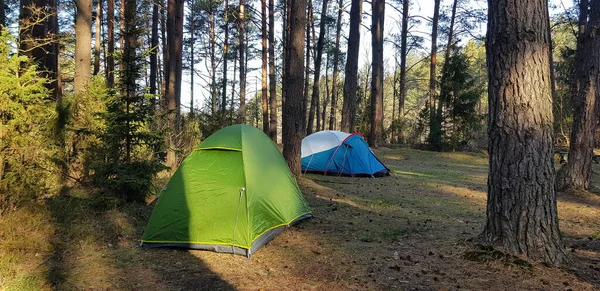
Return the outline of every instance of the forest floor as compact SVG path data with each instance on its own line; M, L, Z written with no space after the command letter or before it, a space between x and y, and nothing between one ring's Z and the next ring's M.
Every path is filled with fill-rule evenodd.
M110 199L88 198L84 189L74 189L71 195L49 198L44 202L0 216L0 289L15 290L263 290L600 290L600 195L586 192L560 194L558 202L560 225L567 251L572 261L570 265L558 268L506 255L500 250L478 244L477 237L485 225L487 158L484 154L430 152L407 149L382 149L375 152L392 171L392 176L374 179L306 175L298 182L313 211L313 218L289 229L248 259L244 257L203 251L138 248L139 240L151 211L151 206L118 203ZM600 165L594 165L594 191L600 193Z

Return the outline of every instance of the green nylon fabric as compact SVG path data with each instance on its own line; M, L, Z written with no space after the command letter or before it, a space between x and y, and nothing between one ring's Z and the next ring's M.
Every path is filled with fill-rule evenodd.
M216 132L199 145L183 162L174 174L156 204L142 238L142 242L157 243L206 244L235 245L243 248L250 249L254 240L265 232L275 227L288 224L300 216L311 212L294 178L281 154L273 142L263 133L254 127L243 125L233 125ZM245 188L240 197L241 188Z

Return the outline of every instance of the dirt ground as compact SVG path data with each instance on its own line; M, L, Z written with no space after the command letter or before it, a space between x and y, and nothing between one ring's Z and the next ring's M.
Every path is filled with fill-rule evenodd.
M80 290L600 290L600 196L592 193L561 193L558 202L561 232L572 263L567 266L558 268L506 255L500 250L478 244L477 235L482 231L485 221L487 158L484 154L456 153L437 153L406 149L382 149L375 152L392 171L392 176L374 179L324 176L309 174L298 180L315 217L289 229L248 259L244 257L210 252L166 249L141 249L137 246L152 207L129 205L110 205L110 201L90 203L85 197L60 197L48 201L46 206L28 214L0 217L0 229L5 229L5 234L0 233L0 289L14 290L37 289ZM594 191L600 192L600 176L594 174ZM20 243L33 238L38 242ZM600 166L594 165L596 173L600 172Z

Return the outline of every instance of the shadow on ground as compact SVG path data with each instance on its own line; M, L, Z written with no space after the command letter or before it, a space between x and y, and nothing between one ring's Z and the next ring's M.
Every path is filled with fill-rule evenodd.
M137 246L151 210L146 205L124 204L119 205L118 201L107 198L83 198L60 196L48 200L47 204L52 214L56 229L54 236L51 240L52 254L47 262L47 280L55 290L103 289L134 290L233 290L235 289L210 270L203 261L184 250L164 249L142 249Z

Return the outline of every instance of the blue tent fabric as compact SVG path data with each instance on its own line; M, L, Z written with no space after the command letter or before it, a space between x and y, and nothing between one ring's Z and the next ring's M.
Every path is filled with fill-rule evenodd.
M319 172L328 175L374 176L382 176L389 175L389 169L379 161L362 137L358 134L351 134L341 142L338 146L316 153L302 157L302 170L305 172Z

